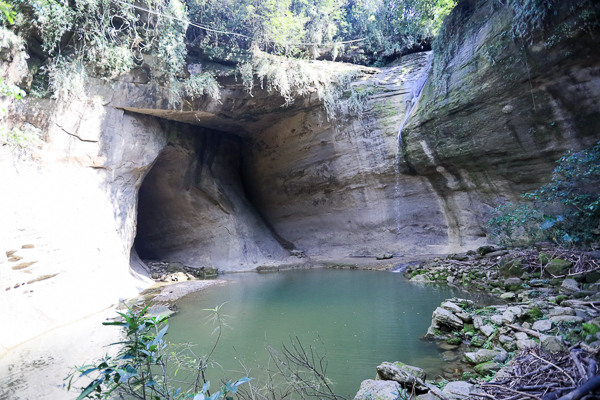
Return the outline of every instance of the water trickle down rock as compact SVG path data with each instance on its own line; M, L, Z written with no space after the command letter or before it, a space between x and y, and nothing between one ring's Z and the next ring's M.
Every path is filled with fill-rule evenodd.
M433 53L428 55L426 64L419 77L414 83L411 90L408 94L408 100L405 96L404 102L405 106L405 115L398 130L397 139L397 149L395 163L395 172L396 176L395 195L398 200L400 197L400 171L399 167L401 159L403 145L402 132L416 105L419 100L429 74L433 61ZM397 200L396 205L396 230L399 235L400 229L400 210L399 203Z

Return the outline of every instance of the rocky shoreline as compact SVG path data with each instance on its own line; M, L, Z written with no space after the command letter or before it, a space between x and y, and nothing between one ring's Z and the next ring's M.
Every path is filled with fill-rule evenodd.
M434 340L444 351L442 357L444 361L453 361L444 377L427 382L425 371L399 362L386 362L377 367L377 379L364 381L354 400L416 398L421 400L442 399L518 399L522 398L550 400L562 398L576 399L587 395L600 385L598 370L600 347L600 252L572 251L553 247L550 243L538 243L535 248L525 250L488 246L481 247L477 250L404 266L404 275L417 284L443 283L457 287L471 294L478 293L487 294L497 299L497 304L482 306L470 300L458 298L447 299L433 312L431 324L423 339ZM540 362L536 369L530 366Z

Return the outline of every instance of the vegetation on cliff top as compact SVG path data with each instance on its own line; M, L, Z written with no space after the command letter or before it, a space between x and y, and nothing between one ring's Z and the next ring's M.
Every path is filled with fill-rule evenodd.
M323 57L335 60L344 55L346 60L364 64L384 61L385 57L399 54L412 48L427 45L435 34L443 18L454 5L454 0L379 0L371 2L361 2L354 0L242 0L228 1L204 0L176 0L131 2L119 0L9 0L3 4L2 25L25 38L30 55L29 68L34 77L33 84L25 89L33 95L58 98L77 93L89 75L111 79L145 63L151 65L151 81L170 90L172 104L180 103L182 97L192 98L208 94L218 99L218 85L213 75L206 71L191 73L186 68L191 61L215 59L238 66L243 79L251 71L260 73L260 66L268 59L273 66L285 71L291 58L308 60ZM280 92L289 104L288 86L302 92L305 78L281 80L282 71L267 82L269 87ZM256 58L257 54L270 54L284 58Z

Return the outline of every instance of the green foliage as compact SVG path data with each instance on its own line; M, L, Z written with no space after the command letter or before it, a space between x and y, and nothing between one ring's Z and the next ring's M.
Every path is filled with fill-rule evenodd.
M600 235L600 193L597 188L600 181L600 142L592 148L577 152L569 152L557 161L558 165L554 171L553 177L550 183L531 193L523 194L524 198L545 204L556 204L560 206L561 214L546 215L545 220L540 228L549 232L555 241L566 243L575 243L579 241L586 243L597 240Z
M342 69L338 71L330 71L323 69L308 61L273 55L255 49L249 62L239 63L236 72L236 78L239 76L247 92L252 95L256 78L261 89L279 94L284 100L283 106L287 106L293 103L294 99L314 92L324 104L328 119L332 119L341 109L341 100L345 94L349 93L348 105L349 111L353 111L358 114L362 113L364 105L368 96L373 93L373 88L358 88L351 85L352 81L361 73L356 69Z
M7 145L16 150L28 150L40 144L41 142L41 130L30 124L25 123L8 130L6 127L0 127L0 145Z
M33 9L34 20L33 25L38 28L42 39L42 48L46 51L51 51L58 46L62 38L71 27L74 21L77 16L75 11L69 6L68 1L44 0L33 0L30 4Z
M61 57L57 57L54 62L44 68L49 78L49 89L52 94L52 98L59 100L66 100L70 98L76 98L81 99L85 98L85 90L88 74L82 63L74 61Z
M600 193L598 189L600 182L600 142L591 148L577 152L570 151L558 160L550 183L533 192L522 194L523 198L529 201L515 206L509 205L500 207L495 210L499 215L489 220L489 225L492 229L492 237L502 243L516 244L517 239L530 243L539 239L550 240L565 245L586 244L596 241L600 238Z
M543 318L544 315L539 308L533 308L527 312L527 316L529 320L534 321Z
M20 88L17 85L5 83L4 79L0 77L0 96L12 97L16 100L22 100L27 94Z
M531 204L526 204L522 203L515 205L511 203L497 207L491 213L499 215L490 219L488 225L490 228L490 239L495 242L505 245L514 245L524 238L528 243L536 240L539 225L542 221L540 213L537 209L533 208Z
M514 12L512 27L513 36L531 40L535 31L543 31L548 21L548 17L556 11L558 0L511 0L509 3Z
M370 61L363 54L372 54L371 60L391 55L419 44L435 35L443 19L454 5L455 0L376 0L367 2L355 0L240 0L236 1L203 0L189 4L191 20L216 30L231 32L244 36L224 35L209 31L197 36L196 43L204 48L214 48L210 53L222 58L225 53L233 54L240 49L248 48L251 43L263 51L278 55L314 58L327 55L334 60L340 55L351 53L355 62L365 63ZM362 39L358 42L336 45L332 43ZM228 44L228 49L223 48L224 43Z
M462 343L462 339L459 337L451 337L446 339L446 342L451 345L459 345Z
M599 332L600 332L600 327L597 325L593 323L583 323L582 326L583 332L585 336L590 335L594 335Z
M432 384L441 390L443 390L449 382L449 381L445 379L441 379L443 380L436 382L432 382Z
M89 75L111 79L128 72L137 64L147 59L152 65L152 80L157 85L166 87L173 92L171 98L179 100L186 95L214 94L213 86L218 85L212 74L204 74L200 79L193 77L190 82L186 82L185 64L187 59L186 34L188 27L186 5L178 0L157 3L150 0L142 1L140 5L153 13L142 12L126 5L109 0L79 0L72 2L57 0L11 0L21 16L15 28L22 32L38 33L42 40L41 48L45 53L42 67L35 76L34 95L43 96L49 93L53 98L61 100L71 96L82 97Z
M555 300L558 305L560 305L562 302L563 301L568 299L568 296L564 295L560 295L556 296Z
M247 92L252 93L254 74L258 77L262 87L280 94L288 106L295 97L316 91L331 118L339 109L341 97L349 91L348 109L360 115L369 93L349 87L353 73L338 73L328 76L300 59L328 57L334 60L344 55L359 63L383 63L387 57L427 42L436 34L442 20L454 5L456 0L377 0L366 2L355 0L180 0L125 2L110 0L10 0L0 5L5 24L14 24L11 29L41 39L42 65L35 73L32 94L37 97L51 95L54 99L63 100L71 96L83 98L89 75L111 80L144 63L150 66L152 83L169 89L171 105L176 107L201 95L219 99L218 83L212 74L190 75L185 66L191 60L187 49L193 49L193 57L215 58L236 64ZM342 44L337 42L357 40L352 43Z
M193 75L189 78L182 81L174 80L172 83L170 104L181 104L185 98L192 100L200 97L204 95L208 95L215 100L220 100L220 86L211 73L204 73Z
M2 22L7 23L5 24L12 25L14 22L14 18L16 17L17 13L13 10L12 6L4 1L0 1L0 18L2 18Z
M500 61L498 56L509 44L504 40L509 38L516 42L523 50L526 42L533 42L534 35L545 41L545 46L549 48L568 38L574 38L586 31L591 33L593 29L600 26L600 3L592 0L584 0L577 2L562 2L558 0L501 0L493 1L479 0L454 9L444 21L432 45L434 52L433 84L439 89L445 89L448 77L446 68L462 43L477 34L481 26L468 20L476 12L480 14L480 21L490 20L498 10L508 10L513 16L509 29L492 45L486 45L481 48L484 57L493 64L501 71L504 78L509 81L516 81L516 77L507 71L510 64L514 64L516 60L510 57ZM569 16L568 20L554 27L554 20L556 15Z
M68 377L70 390L74 378L88 378L92 381L83 388L77 399L104 399L120 397L148 400L192 398L196 400L217 400L229 398L230 393L236 394L239 386L250 381L246 376L234 382L228 381L217 391L210 395L210 382L204 379L204 371L206 367L206 360L195 356L190 346L178 346L168 343L163 339L168 331L167 317L143 317L149 306L138 312L129 307L125 313L118 313L123 321L103 323L103 325L122 326L126 337L122 342L111 344L120 346L118 353L114 356L107 356L95 363L78 367ZM171 378L171 370L176 371L185 370L191 374L192 380L184 382ZM212 311L220 324L219 307Z

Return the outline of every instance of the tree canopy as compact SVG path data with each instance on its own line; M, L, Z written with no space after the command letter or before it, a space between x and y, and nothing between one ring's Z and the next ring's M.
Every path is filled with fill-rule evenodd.
M307 60L320 58L379 65L400 54L429 45L445 17L453 7L455 0L140 0L135 2L129 0L0 0L2 7L0 17L4 32L16 33L24 39L35 61L29 63L35 78L30 91L34 95L59 97L73 86L81 87L87 75L110 78L127 71L151 58L156 62L151 74L153 82L173 89L175 102L183 96L218 95L218 84L208 72L190 76L185 67L190 60L215 60L237 66L242 75L249 74L248 66L263 64L265 59L255 60L257 54Z

